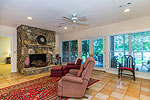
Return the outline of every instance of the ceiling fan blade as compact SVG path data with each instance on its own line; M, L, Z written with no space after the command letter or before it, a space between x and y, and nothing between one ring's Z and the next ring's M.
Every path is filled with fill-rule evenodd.
M71 22L65 22L63 23L59 23L59 26L57 27L63 27L63 25L71 25L73 23Z
M78 25L90 26L88 25L90 24L79 23L75 23Z
M87 21L87 17L85 16L81 16L83 17L79 17L78 20L81 21Z
M63 27L60 25L58 26L56 27Z
M63 24L71 24L73 23L69 21L69 22L60 23L60 25Z
M72 19L66 17L62 17L62 18L72 21Z

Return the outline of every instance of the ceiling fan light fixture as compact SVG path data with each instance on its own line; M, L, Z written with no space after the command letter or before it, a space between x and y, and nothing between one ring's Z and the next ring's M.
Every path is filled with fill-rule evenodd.
M130 12L130 9L125 9L124 11L125 13Z
M73 23L76 23L78 21L74 20L73 19Z
M27 17L27 19L32 20L32 17Z
M64 27L65 30L69 28L65 27Z

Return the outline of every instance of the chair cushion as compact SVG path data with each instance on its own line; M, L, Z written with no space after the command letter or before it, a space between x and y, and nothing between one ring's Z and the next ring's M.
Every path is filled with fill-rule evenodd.
M67 65L75 65L75 63L67 63Z
M63 66L62 70L66 70L67 68L67 66Z
M75 75L68 73L64 76L71 76L75 77Z
M68 69L67 71L67 66L63 66L63 70L62 68L63 72L63 76L67 74L69 71Z
M80 77L84 69L84 66L81 66L79 71L77 75L77 77Z
M52 68L51 71L55 70L59 70L59 71L63 69L63 67L61 66L56 66Z
M65 67L70 70L71 69L80 69L80 66L78 65L73 66L69 65Z
M129 70L133 70L133 68L132 68L120 67L120 69Z

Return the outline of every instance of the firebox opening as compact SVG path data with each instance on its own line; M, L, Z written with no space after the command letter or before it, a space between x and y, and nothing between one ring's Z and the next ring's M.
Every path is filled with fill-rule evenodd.
M31 54L29 55L30 63L30 67L43 67L48 65L48 62L46 62L46 54Z

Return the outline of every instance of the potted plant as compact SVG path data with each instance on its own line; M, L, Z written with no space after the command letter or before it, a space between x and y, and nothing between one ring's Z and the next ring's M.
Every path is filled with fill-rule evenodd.
M29 57L26 57L25 62L26 69L27 68L31 67L30 66L30 62Z

